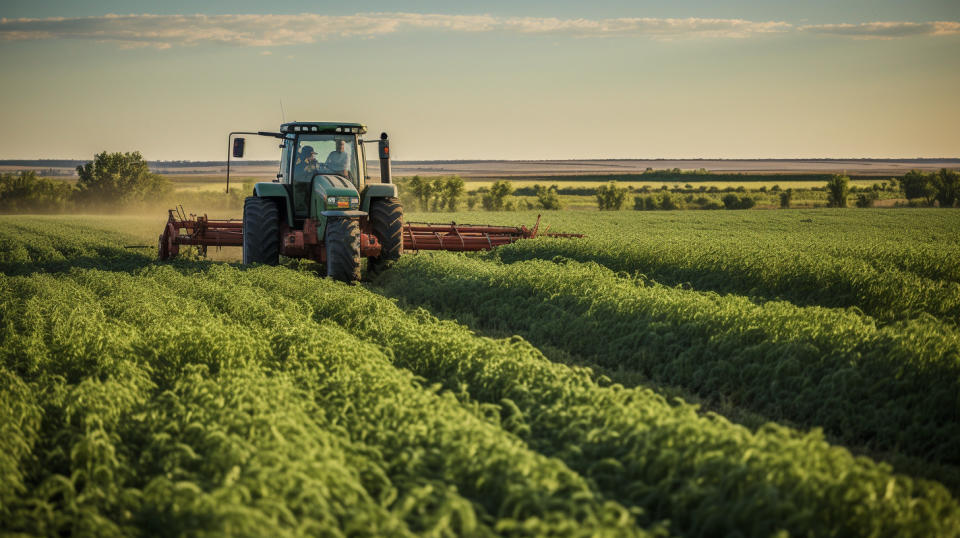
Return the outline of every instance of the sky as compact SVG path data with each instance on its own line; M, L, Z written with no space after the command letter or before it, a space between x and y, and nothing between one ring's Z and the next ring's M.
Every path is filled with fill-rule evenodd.
M149 160L225 160L230 130L276 130L284 120L363 122L373 136L388 131L394 159L818 158L960 157L960 2L879 0L845 1L553 1L460 3L375 1L193 2L6 0L0 8L0 159L88 159L100 151L139 151ZM277 159L275 139L249 140L248 158Z

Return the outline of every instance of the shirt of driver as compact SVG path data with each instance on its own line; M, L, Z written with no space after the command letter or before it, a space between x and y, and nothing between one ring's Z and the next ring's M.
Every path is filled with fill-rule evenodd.
M344 171L349 171L349 153L345 151L333 151L328 156L325 163L325 166L335 173L340 173Z

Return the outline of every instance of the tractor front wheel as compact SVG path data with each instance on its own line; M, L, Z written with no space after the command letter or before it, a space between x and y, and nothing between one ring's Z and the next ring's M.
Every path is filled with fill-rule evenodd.
M347 282L353 282L360 280L360 232L358 220L350 218L331 218L326 221L325 240L327 276L336 280Z
M278 265L281 245L279 218L279 211L276 203L272 199L257 197L247 197L244 204L243 220L242 260L244 264L260 263L270 265Z
M403 209L397 197L373 199L370 204L369 217L371 228L381 245L380 256L368 258L368 270L372 273L376 273L384 269L401 256L403 245L402 235L403 223Z

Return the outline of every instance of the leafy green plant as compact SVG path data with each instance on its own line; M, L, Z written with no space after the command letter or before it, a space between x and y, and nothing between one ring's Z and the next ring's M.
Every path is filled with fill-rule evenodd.
M842 175L833 175L827 182L826 186L828 195L828 207L836 207L841 208L847 206L847 199L850 192L849 177Z
M133 201L144 201L157 198L169 193L172 188L170 182L161 176L150 172L147 163L139 152L125 153L108 153L104 151L94 156L94 160L76 168L79 179L77 180L78 198L85 203L104 204Z
M627 189L623 188L617 187L616 181L611 181L604 185L598 186L596 197L599 210L620 210L626 199Z

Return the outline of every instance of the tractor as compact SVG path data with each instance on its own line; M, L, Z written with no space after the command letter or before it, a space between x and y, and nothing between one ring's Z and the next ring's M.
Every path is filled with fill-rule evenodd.
M246 139L235 135L253 135L277 138L281 141L280 168L274 181L255 183L251 196L245 199L242 220L212 220L205 216L187 215L181 208L169 210L167 222L158 242L159 259L166 260L176 257L181 245L196 245L204 254L209 246L241 246L243 263L277 265L280 256L312 259L325 265L327 277L348 282L360 280L361 258L367 258L368 273L377 273L397 259L404 251L435 250L475 251L488 249L538 234L539 222L531 229L524 227L405 223L396 185L391 182L390 149L387 133L382 133L377 141L365 141L366 127L359 123L291 122L281 125L279 132L237 131L228 134L227 193L229 189L231 157L243 158ZM380 182L371 182L366 172L365 144L377 143L380 166ZM564 237L580 237L576 234L539 234Z

